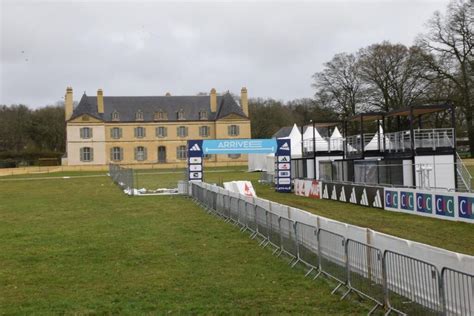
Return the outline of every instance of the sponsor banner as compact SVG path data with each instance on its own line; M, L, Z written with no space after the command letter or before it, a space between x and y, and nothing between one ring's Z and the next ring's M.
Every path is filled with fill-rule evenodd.
M301 196L309 197L315 199L320 199L320 186L321 182L317 180L295 179L295 184L294 186L295 194Z
M435 194L434 207L435 205L435 214L438 215L452 217L456 216L455 215L455 204L454 206L455 197L453 196L441 194Z
M285 156L278 156L277 159L279 163L290 163L291 161L291 156L283 155Z
M202 165L198 164L190 164L189 166L189 170L192 171L202 171Z
M223 184L225 189L228 190L239 193L248 197L256 197L256 194L252 184L250 181L233 181L231 182L224 182Z
M189 140L188 143L188 181L201 182L203 179L202 167L203 145L203 140Z
M323 181L319 183L322 187L322 199L328 199L335 200L343 202L347 202L355 204L379 208L384 208L384 189L381 187L368 186L336 183L334 182Z
M443 219L469 222L474 223L473 207L474 203L474 193L417 190L405 188L385 188L385 201L384 205L386 210L402 212L419 215Z
M400 203L399 205L402 210L410 211L414 211L415 209L415 203L414 192L408 192L403 190L399 192L400 198Z
M291 192L292 189L291 184L291 139L276 139L276 154L277 160L275 173L276 177L276 192Z
M424 213L433 214L433 195L430 193L416 193L416 211Z
M391 209L398 210L399 204L399 192L395 190L391 190L385 189L384 197L385 203L385 209Z
M472 194L469 195L465 194L459 194L457 197L457 216L458 214L460 220L465 221L472 222L474 223L473 205L474 203L474 195Z

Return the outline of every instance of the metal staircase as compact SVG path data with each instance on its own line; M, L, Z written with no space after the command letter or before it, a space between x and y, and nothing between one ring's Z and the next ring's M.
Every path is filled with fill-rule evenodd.
M456 172L457 186L456 190L462 192L471 192L472 181L472 177L469 171L465 165L457 152L456 153Z

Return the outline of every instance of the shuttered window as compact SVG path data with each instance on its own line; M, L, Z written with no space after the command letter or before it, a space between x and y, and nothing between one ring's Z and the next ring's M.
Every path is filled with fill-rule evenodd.
M160 126L156 128L156 136L161 138L163 137L167 137L167 128L163 126Z
M80 148L80 160L84 162L89 162L93 161L93 148L89 147L84 147Z
M92 138L92 129L88 127L85 127L80 129L80 137L83 139L88 139Z
M201 126L199 129L199 135L202 137L208 137L209 135L209 127L207 126Z
M177 127L177 136L180 137L187 137L188 133L188 127L184 126L181 126Z
M135 137L138 138L144 138L146 135L146 131L144 127L136 127L134 130Z
M228 126L228 135L231 136L238 136L240 133L240 127L237 125L232 125Z
M147 148L146 148L142 146L139 146L135 148L135 160L138 161L143 161L147 160Z
M111 138L115 139L119 139L122 138L122 128L114 127L115 128L111 128L110 133L111 131Z
M110 150L110 157L111 161L122 161L123 159L123 148L119 147L112 147Z

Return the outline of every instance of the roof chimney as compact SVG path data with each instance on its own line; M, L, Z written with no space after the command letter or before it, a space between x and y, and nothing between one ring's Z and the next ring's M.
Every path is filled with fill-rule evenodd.
M211 112L216 112L217 110L217 96L215 88L212 88L210 92L210 106Z
M65 119L66 121L70 119L72 115L73 111L73 91L72 87L67 87L65 97Z
M248 98L247 89L246 87L242 87L241 92L241 106L243 111L246 116L249 116L248 103Z
M103 114L104 112L104 106L103 95L103 91L102 89L98 89L97 92L97 110L99 114Z

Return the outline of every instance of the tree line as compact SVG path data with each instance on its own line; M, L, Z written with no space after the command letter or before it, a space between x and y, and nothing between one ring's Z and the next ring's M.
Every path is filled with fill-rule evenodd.
M33 110L24 105L14 105L10 106L0 105L0 159L27 160L35 160L39 158L59 158L65 151L65 128L64 105L61 103L56 104Z
M346 118L365 111L390 111L414 105L448 102L455 106L458 130L467 131L471 153L474 154L474 119L473 106L474 94L473 19L472 2L468 0L453 0L449 4L445 13L435 12L426 25L426 31L418 35L413 46L391 43L387 41L370 45L351 53L340 53L324 64L323 69L313 75L313 86L315 90L315 103L321 107L335 111L340 118ZM434 126L447 118L436 116Z
M269 138L282 127L296 124L301 125L308 124L311 119L320 121L345 119L356 114L367 111L389 111L417 104L430 104L448 101L456 107L457 131L467 132L472 157L474 154L474 115L473 111L474 89L473 26L472 3L468 0L452 0L444 13L436 12L427 23L425 32L418 35L413 45L409 46L386 41L370 45L353 52L340 52L324 64L322 70L313 74L311 83L315 92L313 98L297 99L285 102L269 98L249 98L249 109L251 120L252 138ZM65 150L65 130L63 102L35 110L22 105L0 106L0 158L8 156L20 156L24 153L34 152L63 154ZM441 124L448 118L445 112L433 117L431 123L434 127ZM388 121L388 128L392 122Z

